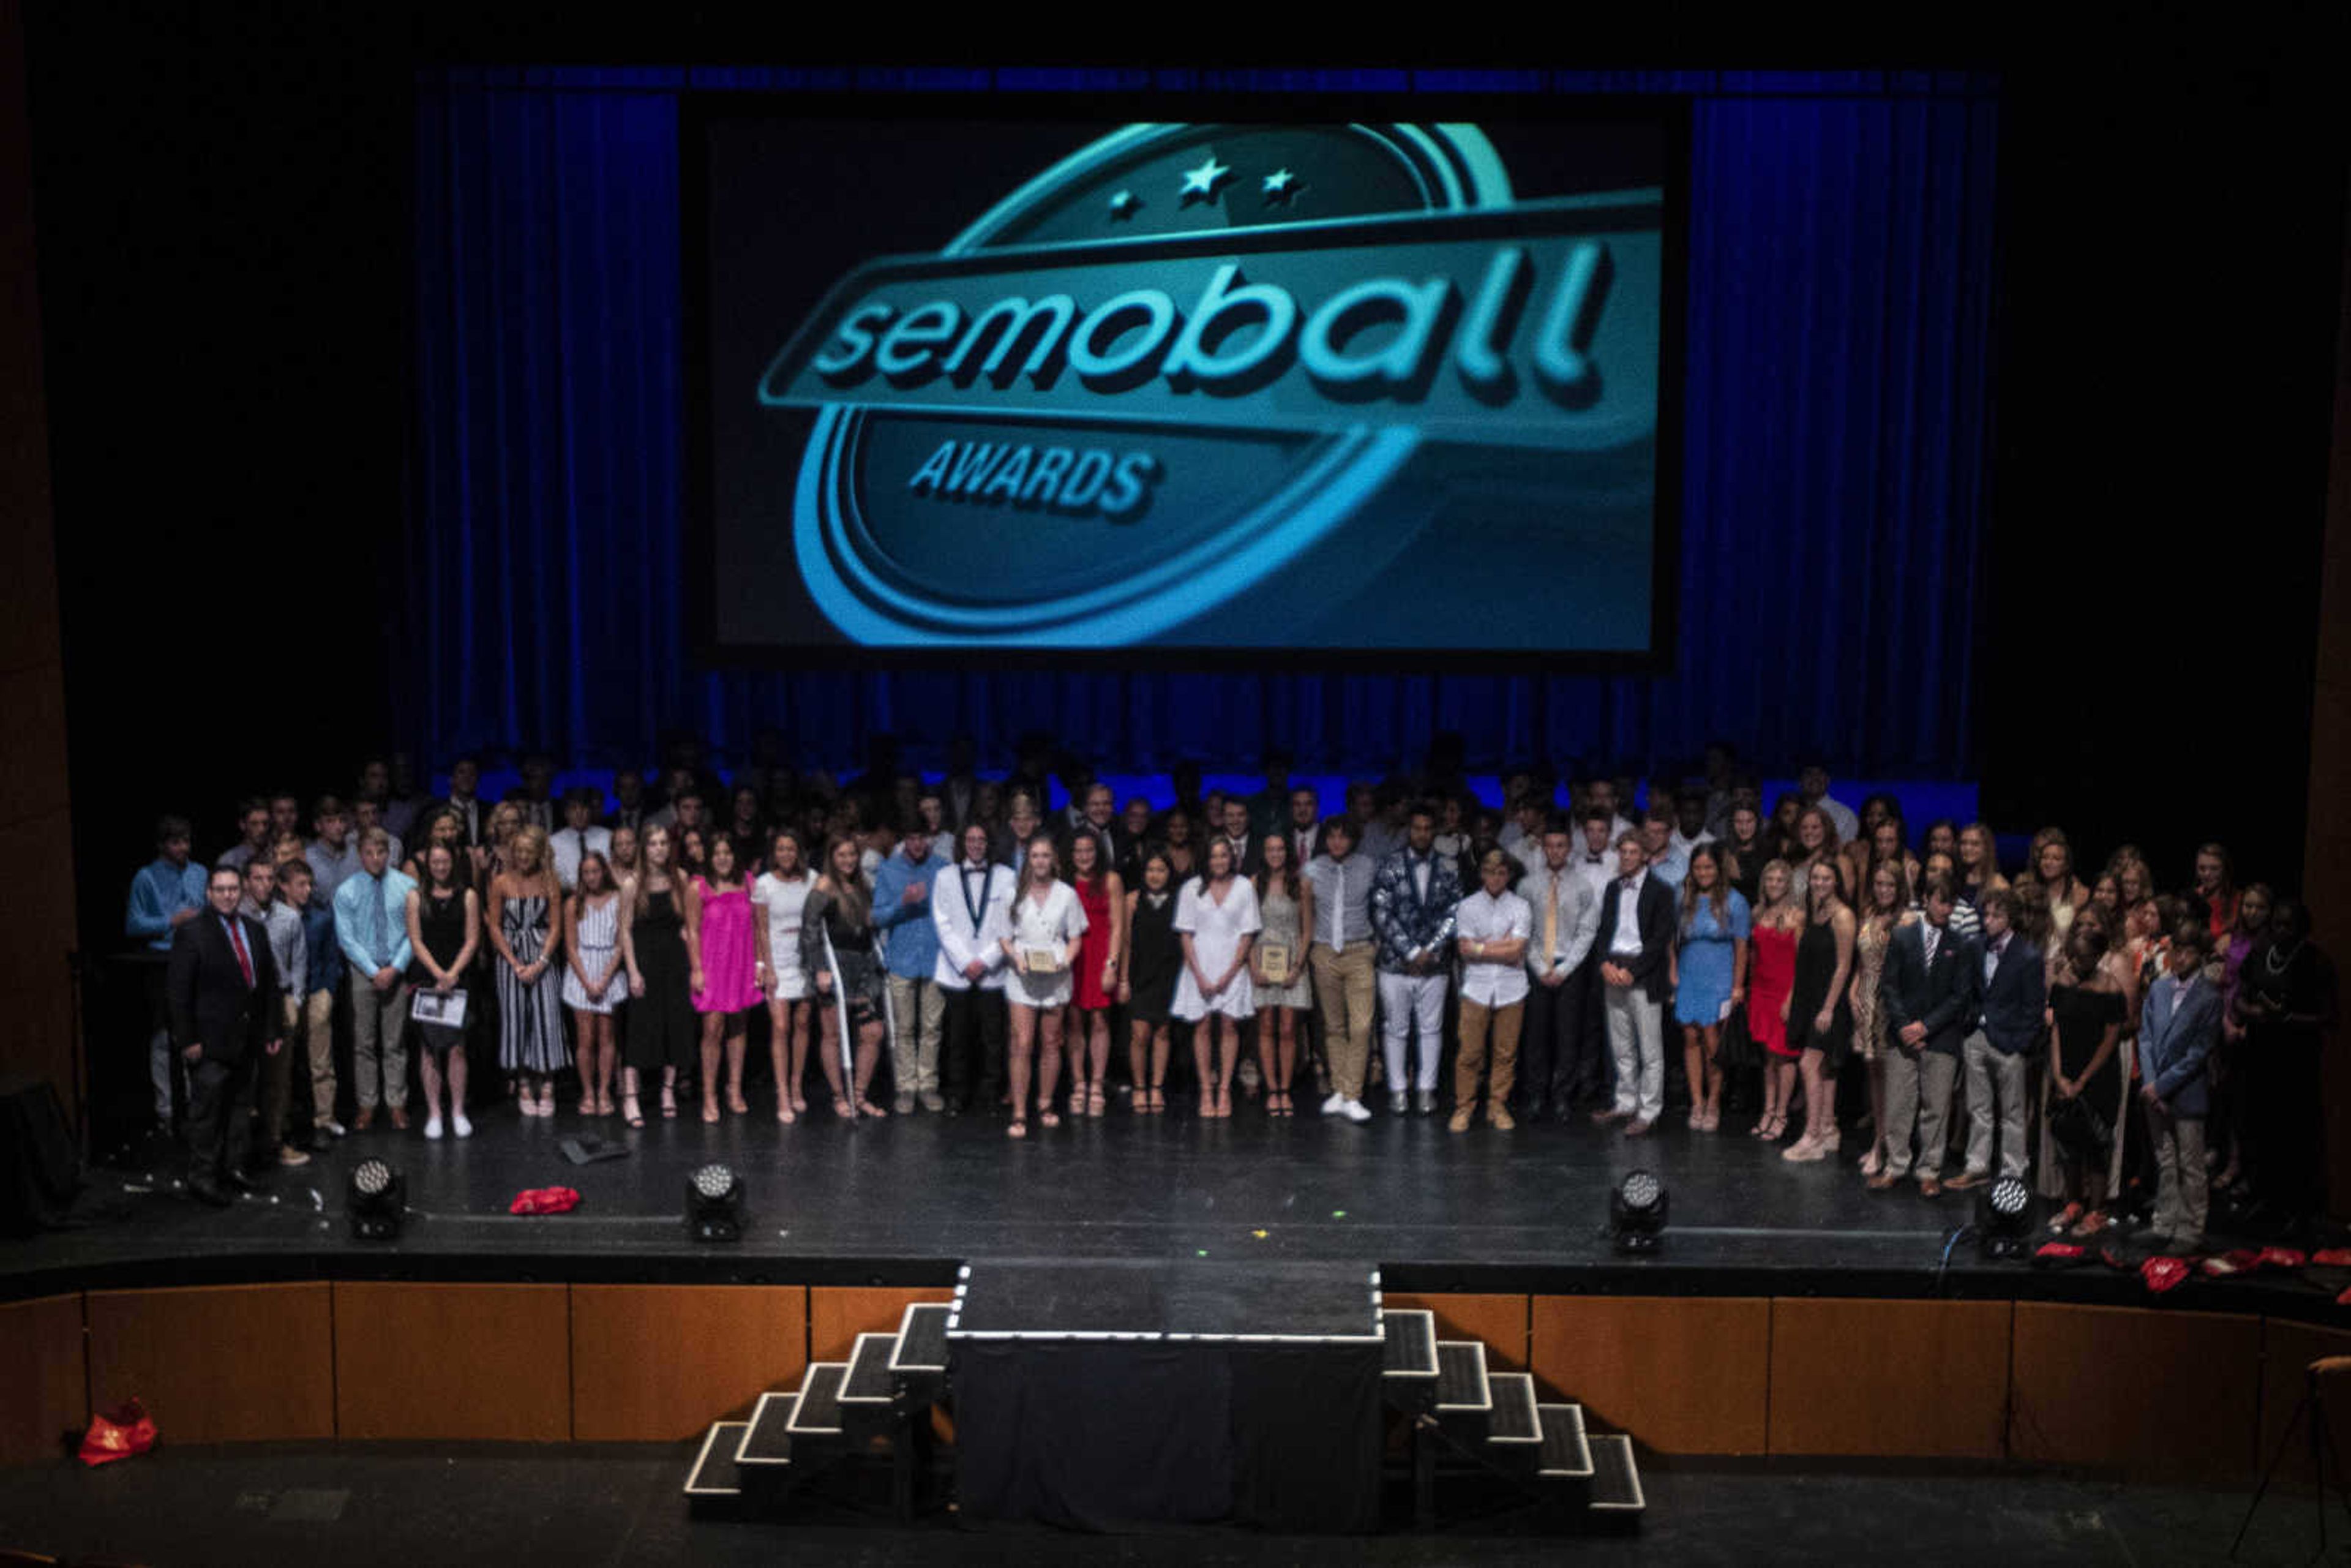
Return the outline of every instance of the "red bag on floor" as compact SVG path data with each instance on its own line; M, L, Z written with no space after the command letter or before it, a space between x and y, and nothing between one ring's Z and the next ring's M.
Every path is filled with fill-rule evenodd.
M2260 1263L2265 1267L2298 1270L2306 1266L2308 1260L2300 1250L2276 1246L2262 1248L2259 1255Z
M84 1465L93 1467L149 1452L157 1442L157 1428L140 1400L133 1398L112 1411L94 1415L79 1448L78 1456Z
M581 1197L576 1189L561 1186L529 1189L518 1194L510 1206L510 1213L517 1215L555 1214L569 1212L578 1207Z
M2351 1266L2351 1249L2325 1249L2313 1253L2307 1261L2313 1265L2326 1267Z
M2150 1293L2160 1294L2174 1289L2189 1278L2190 1270L2186 1260L2174 1257L2159 1256L2147 1259L2140 1267L2140 1273Z

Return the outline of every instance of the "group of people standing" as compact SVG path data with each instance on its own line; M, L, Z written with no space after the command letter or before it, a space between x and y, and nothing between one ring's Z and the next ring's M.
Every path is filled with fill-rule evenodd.
M439 800L319 800L308 841L293 831L291 798L255 800L209 879L189 858L189 825L168 818L131 893L129 930L171 958L152 1051L159 1113L171 1113L173 1061L189 1063L192 1135L215 1145L216 1106L246 1094L260 1114L260 1158L298 1165L340 1136L333 1022L346 993L356 1125L407 1127L413 1045L428 1138L471 1135L480 1061L524 1116L553 1115L557 1078L577 1071L580 1114L626 1120L748 1114L747 1048L764 1031L775 1119L804 1118L811 1046L836 1119L1002 1111L1009 1137L1109 1110L1116 1042L1133 1114L1164 1115L1178 1065L1203 1120L1232 1116L1237 1079L1271 1118L1295 1115L1302 1077L1325 1117L1434 1113L1447 1064L1451 1130L1581 1114L1639 1138L1657 1126L1676 1068L1694 1134L1720 1131L1728 1101L1753 1100L1752 1134L1799 1165L1839 1156L1847 1125L1868 1129L1858 1170L1874 1192L1913 1179L1926 1195L2036 1170L2067 1228L2092 1235L2135 1196L2168 1195L2158 1226L2182 1248L2201 1242L2207 1119L2218 1181L2306 1211L2319 1167L2301 1085L2333 998L2299 909L2233 886L2217 845L2198 857L2194 891L2166 901L2135 850L2084 883L2062 832L2042 833L2012 887L1982 824L1932 823L1915 841L1889 796L1848 811L1815 769L1767 816L1750 783L1653 787L1636 821L1616 780L1578 786L1569 812L1524 775L1499 813L1464 797L1358 788L1332 817L1273 759L1263 793L1198 799L1196 775L1161 810L1065 768L1069 804L1048 821L1042 780L892 776L861 791L792 790L773 767L746 768L732 786L674 767L655 806L641 775L556 797L548 766L492 808L465 760ZM273 962L235 982L279 1004L254 1008L253 1079L201 1090L194 1066L226 1053L187 1005L203 969L225 996L239 939L265 942ZM295 1134L294 1063L309 1069L309 1135ZM204 1157L227 1186L254 1169L221 1147Z

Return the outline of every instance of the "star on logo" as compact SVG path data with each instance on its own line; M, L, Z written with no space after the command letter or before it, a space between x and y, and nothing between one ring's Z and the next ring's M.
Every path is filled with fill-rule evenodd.
M1208 152L1200 165L1184 172L1183 199L1187 205L1196 197L1202 200L1213 201L1217 184L1230 174L1229 168L1216 162L1212 152Z
M1295 175L1285 168L1263 177L1261 188L1268 204L1287 204L1296 190Z
M1131 218L1141 204L1140 199L1129 190L1121 189L1108 200L1111 216L1115 220Z

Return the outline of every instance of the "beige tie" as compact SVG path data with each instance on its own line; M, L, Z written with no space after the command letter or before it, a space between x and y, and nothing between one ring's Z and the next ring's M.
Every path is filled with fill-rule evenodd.
M1558 880L1555 874L1552 879L1545 907L1543 935L1543 947L1546 970L1554 966L1558 953L1558 910L1556 898Z

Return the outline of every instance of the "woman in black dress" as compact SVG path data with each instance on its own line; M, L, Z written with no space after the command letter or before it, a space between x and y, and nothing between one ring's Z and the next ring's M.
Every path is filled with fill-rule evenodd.
M1841 894L1838 866L1832 852L1823 852L1806 869L1807 917L1798 943L1791 992L1785 1006L1787 1046L1799 1051L1805 1098L1806 1128L1802 1137L1783 1152L1783 1159L1800 1163L1820 1161L1837 1152L1841 1140L1834 1103L1837 1079L1851 1046L1853 1024L1849 997L1856 930L1855 915ZM1808 822L1820 815L1815 808L1802 820Z
M622 883L620 927L631 998L624 1048L623 1115L631 1128L644 1125L639 1097L646 1076L658 1071L661 1076L661 1113L666 1119L676 1116L676 1084L679 1072L694 1061L698 1041L697 1021L691 1004L690 965L684 934L683 882L674 865L674 839L669 828L658 824L643 831L638 873Z
M1183 960L1179 938L1174 928L1176 899L1174 865L1165 849L1153 848L1141 862L1139 887L1127 895L1128 939L1123 951L1118 996L1131 1020L1130 1065L1136 1090L1134 1107L1140 1113L1159 1114L1166 1109L1165 1090L1169 1059L1171 1007Z
M444 997L462 989L480 938L478 894L460 880L458 853L447 841L434 840L423 854L425 879L406 894L406 923L413 956L408 973L410 1008L418 991L430 991ZM420 1061L427 1112L426 1138L438 1140L443 1132L442 1087L445 1076L448 1106L455 1135L468 1137L473 1128L465 1113L467 1075L465 1025L417 1022L413 1025L423 1042Z
M839 1118L854 1123L858 1118L881 1119L889 1113L869 1097L883 1037L887 1002L883 967L875 954L872 910L872 884L862 870L857 840L838 835L827 845L822 873L803 905L800 936L802 967L810 976L818 1007L817 1044ZM853 1077L844 1083L841 1056L852 1053Z
M2332 971L2310 938L2305 907L2289 899L2275 904L2265 936L2240 966L2234 1009L2243 1026L2250 1134L2245 1152L2255 1200L2262 1208L2292 1227L2317 1214L2325 1197L2320 1061L2321 1035L2334 1024L2336 1003Z
M2114 1126L2122 1106L2122 1079L2118 1043L2127 1013L2127 998L2113 973L2103 963L2107 935L2100 923L2077 923L2068 936L2047 993L2051 1027L2047 1105L2052 1125L2051 1138L2066 1206L2051 1226L2083 1239L2098 1234L2107 1223L2104 1212ZM2091 1113L2084 1121L2105 1130L2106 1141L2096 1146L2055 1132L2059 1119L2079 1115L2067 1103L2077 1101Z

